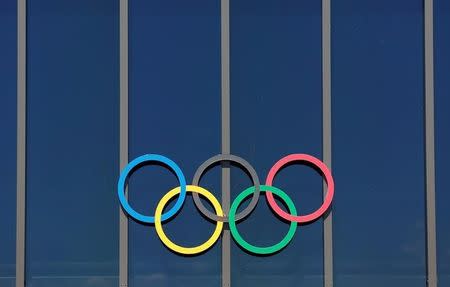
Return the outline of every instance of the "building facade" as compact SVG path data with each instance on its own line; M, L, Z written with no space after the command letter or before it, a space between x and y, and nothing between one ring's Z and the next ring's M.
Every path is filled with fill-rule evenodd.
M75 286L150 286L261 287L321 286L450 287L450 177L446 165L450 160L450 80L450 2L446 0L63 0L2 0L0 4L0 128L1 132L0 213L0 287ZM130 160L148 153L165 154L178 163L190 184L199 165L215 154L236 154L251 163L263 183L271 166L280 158L291 153L311 154L328 164L335 179L335 194L332 206L320 220L298 226L296 234L288 246L272 256L257 256L241 249L226 231L212 248L197 256L181 256L164 247L151 224L143 224L127 217L120 206L116 190L120 172ZM308 165L294 164L279 173L274 183L292 198L299 214L311 213L321 205L327 188L320 173ZM152 215L161 197L178 184L171 172L150 164L135 171L128 185L128 201L139 213ZM277 243L286 233L290 224L275 216L262 195L254 211L237 225L247 241L263 246ZM181 245L195 245L206 241L217 223L203 218L188 195L181 211L163 227L168 236ZM226 207L243 190L252 185L251 179L240 167L217 166L207 171L201 181Z

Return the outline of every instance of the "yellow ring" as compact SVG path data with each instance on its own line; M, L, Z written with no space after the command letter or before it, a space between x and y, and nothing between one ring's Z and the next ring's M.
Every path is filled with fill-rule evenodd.
M159 202L156 209L154 218L155 220L154 222L156 231L162 243L170 249L178 253L183 254L191 255L200 253L210 248L218 239L222 231L223 226L223 222L218 221L215 229L211 237L207 241L200 245L193 247L184 247L176 244L171 241L166 235L163 230L161 222L161 215L166 204L175 196L180 193L180 187L176 187L163 196ZM190 192L194 192L198 193L202 195L211 202L218 216L223 216L223 211L220 204L214 195L205 189L201 187L192 185L186 185L186 191Z

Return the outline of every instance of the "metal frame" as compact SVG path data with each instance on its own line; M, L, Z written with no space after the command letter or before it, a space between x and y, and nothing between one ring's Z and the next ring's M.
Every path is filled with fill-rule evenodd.
M424 39L425 53L425 150L426 172L426 229L427 235L426 240L427 244L426 248L427 260L427 287L437 287L436 236L435 194L435 150L434 141L435 137L434 128L434 50L433 7L434 9L433 0L424 0L424 27L425 35Z
M128 161L128 0L120 0L120 29L119 27L120 35L120 141L119 172L127 165ZM128 217L119 206L119 233L119 287L128 287Z
M230 154L230 31L229 8L229 0L221 0L221 150L222 154ZM226 224L222 236L222 287L231 287L231 247L230 232L228 224ZM231 183L230 172L230 168L229 164L222 164L222 206L226 215L228 215L230 208L230 189Z
M322 0L322 90L322 116L323 158L324 163L331 169L332 159L332 146L331 123L331 0ZM332 227L332 208L324 217L323 224L323 240L324 272L324 287L333 287L333 250ZM324 181L323 190L323 196L325 197L327 193L327 187Z
M17 152L17 184L16 189L17 195L16 226L16 287L25 287L25 261L26 203L26 37L26 24L26 0L18 0L17 3Z
M427 282L427 287L437 287L436 246L435 186L434 113L434 79L433 0L424 0L424 16L425 78L425 158L426 180L426 224ZM26 286L25 277L26 201L26 76L27 0L17 0L17 169L16 258L16 287L22 287ZM332 152L331 131L331 0L322 0L322 76L323 157L324 163L331 167ZM230 45L229 0L221 0L221 104L222 120L221 124L222 134L221 150L223 154L230 154ZM128 0L120 0L120 169L128 163ZM323 224L324 268L324 287L333 287L333 250L332 227L332 210L324 218ZM128 218L120 209L119 278L119 286L124 287L128 286ZM222 235L222 287L231 287L230 233L227 228ZM225 164L222 168L222 204L226 214L230 206L230 168ZM326 186L323 191L326 195Z

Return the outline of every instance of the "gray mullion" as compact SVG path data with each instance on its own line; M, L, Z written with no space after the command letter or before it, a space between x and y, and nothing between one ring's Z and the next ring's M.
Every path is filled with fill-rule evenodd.
M230 82L229 49L229 0L221 0L221 142L221 148L222 154L230 154ZM230 232L228 228L223 229L222 242L222 287L227 287L231 286L231 265ZM230 204L230 169L229 165L222 165L222 205L224 212L228 215Z
M331 131L331 4L331 0L322 0L322 90L322 106L323 128L323 159L325 164L331 169L332 158ZM332 228L332 213L331 209L324 218L323 227L324 267L324 287L333 287L333 251ZM327 192L327 187L324 183L323 192L324 198Z
M426 194L427 238L427 247L426 251L427 255L427 287L437 287L436 238L435 198L435 159L434 140L435 136L434 129L434 68L433 17L433 0L425 0L424 5L425 53L425 146L426 168Z
M17 7L17 75L17 152L17 186L17 191L16 238L16 287L25 287L25 234L26 212L26 0L17 0Z
M120 157L120 170L126 166L128 162L128 0L120 0ZM128 218L120 207L119 232L120 232L119 241L119 286L124 287L128 286Z

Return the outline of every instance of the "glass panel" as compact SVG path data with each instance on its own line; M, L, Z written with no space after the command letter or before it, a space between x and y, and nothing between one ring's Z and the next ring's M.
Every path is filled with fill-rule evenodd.
M130 160L144 154L153 153L165 155L177 163L182 170L189 184L192 180L192 176L201 163L210 157L220 152L220 10L219 1L201 0L131 0L130 5L130 40L129 44L130 60ZM130 219L129 232L129 260L130 286L196 286L214 287L220 285L221 245L220 239L211 249L198 256L183 256L173 253L162 244L157 235L153 225L142 225ZM131 204L138 212L153 216L157 204L164 194L178 185L177 179L163 166L147 165L135 171L130 179L129 196ZM204 219L194 206L192 198L189 193L180 212L171 220L163 225L164 230L169 238L178 245L189 246L198 245L207 240L214 228L214 223ZM215 168L206 175L201 184L215 194L220 201L220 168Z
M44 0L28 1L28 53L27 160L27 259L26 274L27 286L118 286L118 206L116 192L116 184L118 175L119 139L118 32L118 1L102 0L97 1L85 0L64 1Z
M450 180L448 174L448 164L450 161L450 134L449 130L450 116L449 110L450 104L450 85L448 78L450 71L450 2L445 0L436 0L435 3L435 106L436 121L435 125L436 139L436 195L437 217L437 249L438 271L438 281L439 287L450 286L450 210L448 206L450 199Z
M10 0L0 2L0 38L3 42L0 46L0 92L1 96L0 113L0 128L1 134L0 147L2 162L0 166L0 228L1 232L0 239L0 286L11 287L15 285L15 266L16 212L16 112L17 108L16 101L17 97L16 93L17 65L17 16L16 1Z
M266 0L231 1L231 152L244 158L252 164L258 173L260 181L264 182L268 171L275 162L287 154L296 153L306 153L322 158L322 84L321 1ZM235 241L232 245L232 286L242 287L255 286L261 287L266 286L323 286L323 260L322 219L314 223L298 227L294 238L286 248L269 257L250 254L239 248ZM295 164L278 173L273 185L288 193L300 214L310 213L320 206L322 201L322 177L307 165ZM237 227L245 240L257 246L268 246L280 242L290 226L274 214L266 202L265 196L261 195L257 207L251 215L239 223ZM232 168L232 200L252 183L242 170ZM238 210L242 210L248 205L249 199Z
M370 286L399 287L426 286L425 230L424 127L424 68L423 0L378 1L344 0L335 2L332 7L333 33L333 167L337 189L334 205L333 223L335 287Z

